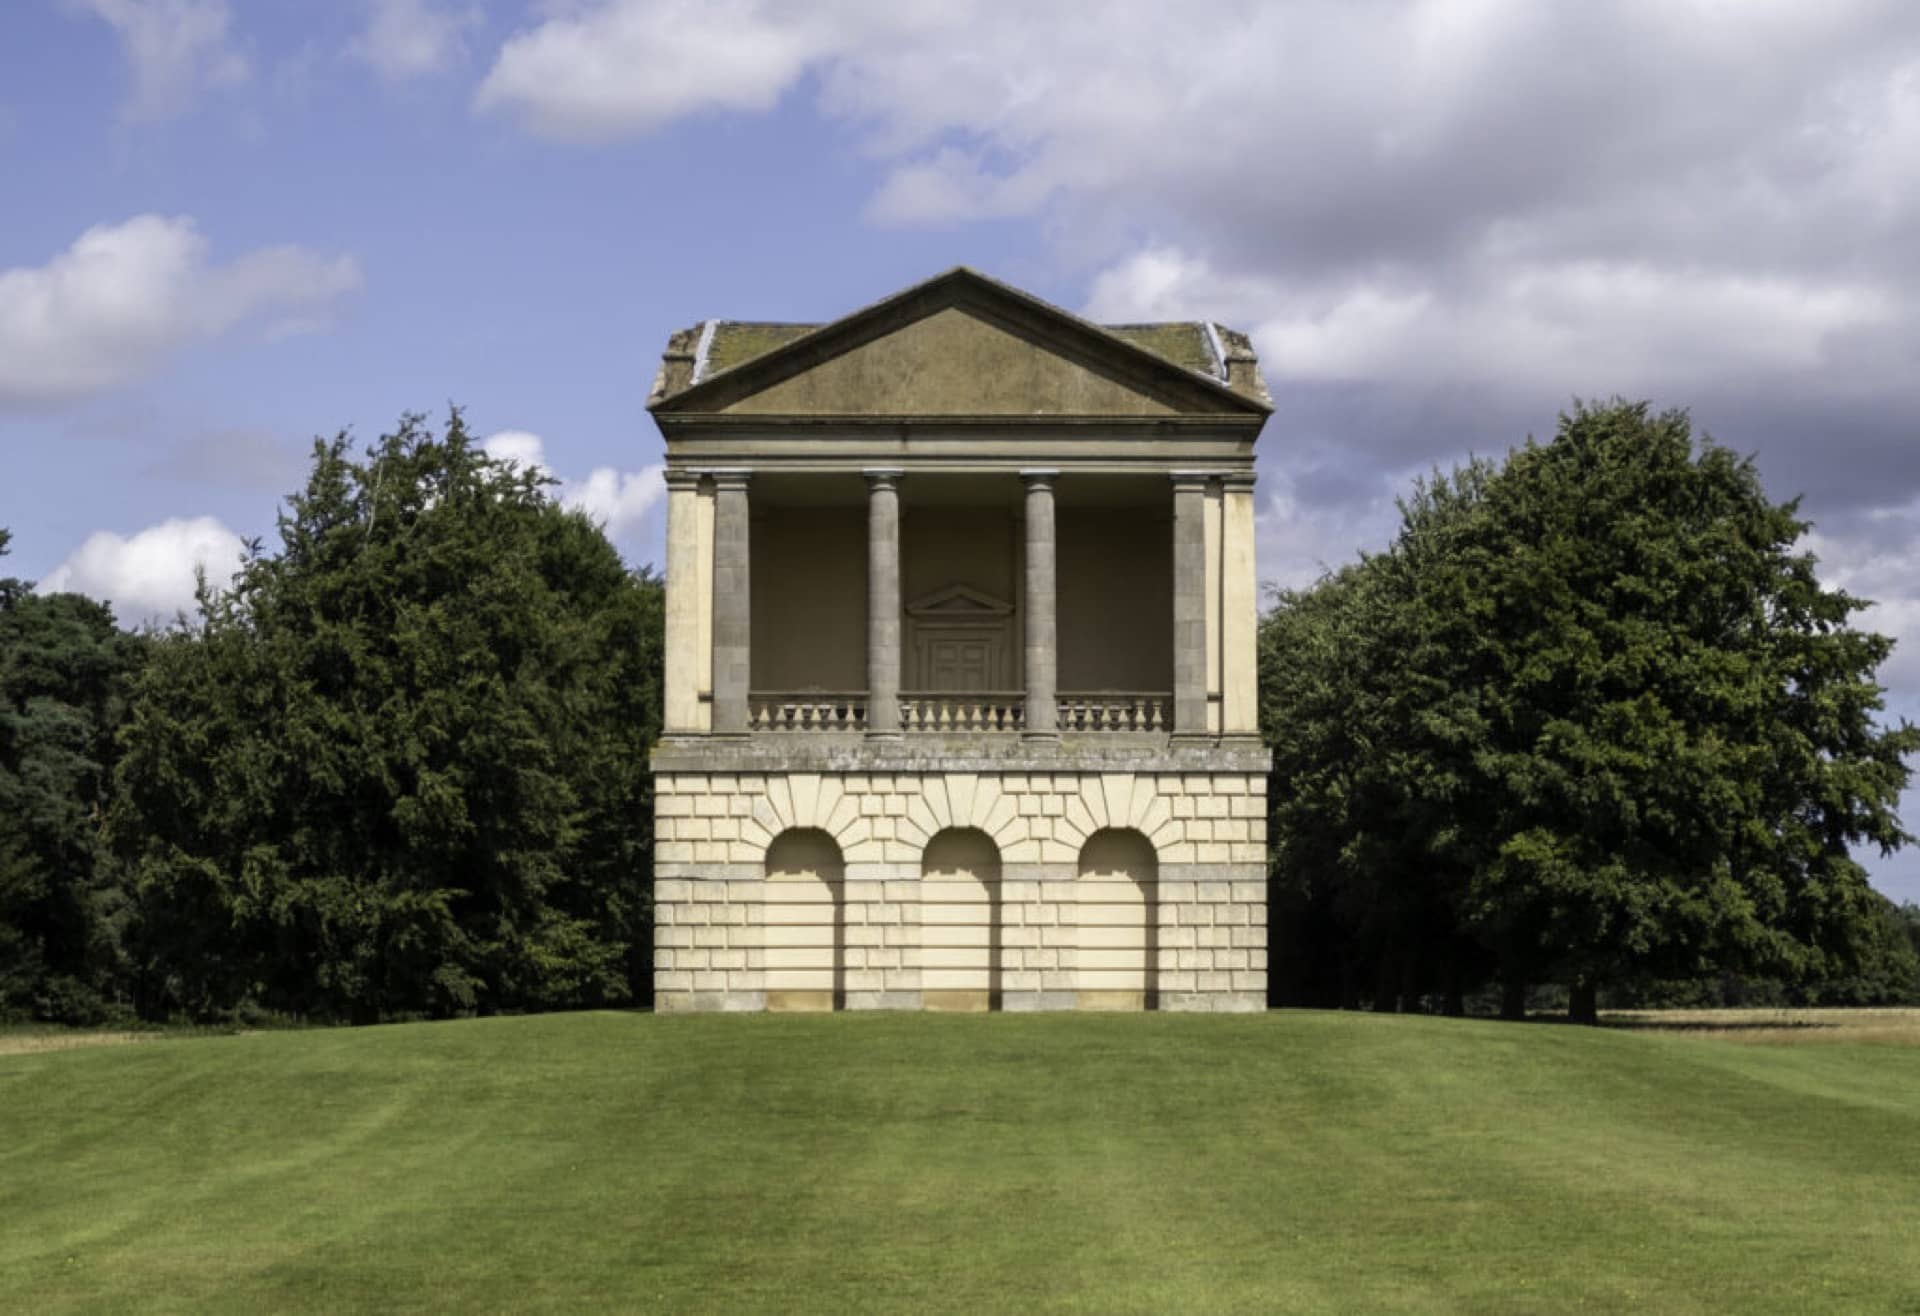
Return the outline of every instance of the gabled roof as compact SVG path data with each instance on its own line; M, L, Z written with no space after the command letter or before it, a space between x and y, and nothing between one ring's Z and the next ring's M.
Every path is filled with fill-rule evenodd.
M1034 341L1092 371L1121 382L1156 402L1152 410L1265 416L1272 408L1247 335L1205 321L1100 326L965 267L958 267L834 321L816 325L710 320L671 335L647 405L660 413L716 412L943 311L955 309Z

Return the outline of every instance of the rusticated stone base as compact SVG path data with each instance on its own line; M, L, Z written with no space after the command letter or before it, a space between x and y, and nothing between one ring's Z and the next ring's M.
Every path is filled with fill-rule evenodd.
M660 773L656 788L655 995L660 1011L1000 1010L1165 1010L1221 1012L1264 1009L1266 979L1265 776L1254 771L1204 772ZM963 831L971 860L922 883L929 843Z

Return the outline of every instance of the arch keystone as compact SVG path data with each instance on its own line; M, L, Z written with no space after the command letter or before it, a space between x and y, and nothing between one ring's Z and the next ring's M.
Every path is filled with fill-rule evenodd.
M974 800L979 780L975 773L951 773L946 775L945 782L949 808L949 825L955 827L968 827L972 825Z
M1114 827L1127 827L1132 815L1132 802L1135 786L1135 776L1128 773L1110 773L1101 775L1100 781L1107 810L1107 825Z
M822 780L818 774L806 773L794 773L789 778L792 802L792 815L798 827L819 827L817 808Z

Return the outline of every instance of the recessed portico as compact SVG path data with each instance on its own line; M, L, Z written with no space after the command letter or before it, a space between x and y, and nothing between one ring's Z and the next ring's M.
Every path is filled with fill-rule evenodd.
M712 655L700 654L700 602L670 611L668 630L669 734L855 733L882 738L943 732L1005 733L1043 739L1064 734L1247 735L1254 731L1244 704L1229 717L1224 690L1243 675L1208 622L1227 605L1253 607L1251 574L1229 583L1225 540L1206 525L1225 521L1226 483L1159 473L887 472L680 473L669 490L669 544L682 544L690 572L711 561ZM1189 719L1177 718L1182 693Z

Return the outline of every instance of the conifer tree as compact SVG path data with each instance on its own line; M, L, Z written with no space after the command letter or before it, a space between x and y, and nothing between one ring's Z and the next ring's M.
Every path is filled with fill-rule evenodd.
M114 734L125 710L127 686L140 657L140 639L116 629L110 608L74 593L37 594L27 581L0 578L0 1016L73 1023L94 1023L115 1008L114 884L102 847L101 816L115 755ZM0 528L0 557L7 553L11 533Z
M645 994L650 970L648 909L651 808L646 756L658 724L660 589L650 574L629 572L597 526L551 499L544 475L492 460L473 443L457 410L438 436L412 415L356 458L345 436L315 444L310 478L280 516L280 551L251 553L230 588L202 586L199 625L161 638L141 682L126 739L112 833L129 868L134 915L126 940L143 1011L211 1018L254 1007L306 1018L366 1020L627 1002Z

